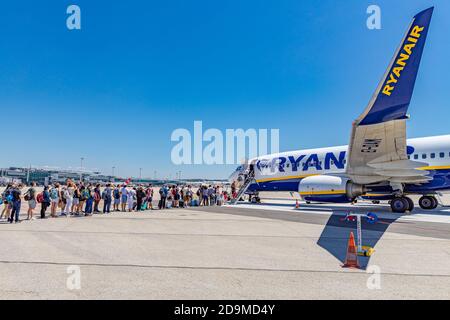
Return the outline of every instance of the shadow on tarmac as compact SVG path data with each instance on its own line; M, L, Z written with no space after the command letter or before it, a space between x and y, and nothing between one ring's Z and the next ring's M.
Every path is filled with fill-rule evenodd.
M333 213L329 218L317 242L318 245L327 251L340 261L343 266L345 262L347 251L348 240L350 236L350 232L353 232L357 241L357 221L346 221L342 213L333 211ZM376 249L377 244L392 223L394 223L397 219L381 219L375 224L368 223L364 217L361 224L362 228L362 245L371 247ZM358 258L361 269L365 270L370 262L370 257L360 257ZM355 213L367 213L370 211L364 212L357 210L361 212L352 211Z

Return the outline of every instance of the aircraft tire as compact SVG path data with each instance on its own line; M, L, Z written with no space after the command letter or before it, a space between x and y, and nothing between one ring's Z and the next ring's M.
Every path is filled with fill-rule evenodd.
M414 203L412 199L408 197L405 197L406 201L407 199L408 205L408 209L407 211L411 212L413 211L415 207Z
M430 198L432 198L434 203L432 209L436 209L438 207L439 203L437 199L433 196Z
M391 208L393 212L398 213L404 213L408 210L409 206L409 202L403 197L397 197L399 198L394 198L391 202Z
M419 199L419 205L422 209L427 210L432 210L436 208L437 208L438 202L436 198L432 196L424 196Z

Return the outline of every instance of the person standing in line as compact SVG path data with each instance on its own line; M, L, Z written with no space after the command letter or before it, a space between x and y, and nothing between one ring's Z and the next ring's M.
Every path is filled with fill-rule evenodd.
M203 200L202 202L203 206L209 206L209 192L207 186L204 186L202 190L202 194Z
M47 217L45 216L47 208L49 207L51 203L50 194L48 188L48 186L45 186L43 191L42 193L41 212L41 219L45 219Z
M56 213L60 200L60 192L59 185L57 182L50 191L51 210L51 216L52 218L56 218L57 217L57 213Z
M179 206L180 196L178 186L173 186L172 192L173 200L173 206L174 208L178 208Z
M147 209L152 210L153 210L153 203L152 205L153 199L153 189L151 184L149 184L148 189L147 187L146 193Z
M134 188L130 188L127 193L128 195L127 199L128 203L128 211L131 212L133 211L134 207L134 203L136 195Z
M120 211L119 208L121 198L120 194L120 190L118 185L116 185L114 186L113 195L114 200L113 207L113 211L117 212Z
M105 190L103 191L102 198L104 201L103 213L110 213L110 208L112 200L112 192L111 185L109 184L107 184Z
M36 207L36 191L35 186L36 188L36 183L32 181L31 186L27 191L24 196L24 200L28 201L29 208L28 209L27 216L27 220L35 220L34 216L33 218L34 210Z
M77 211L79 214L83 214L83 209L85 205L87 199L86 186L85 188L84 184L81 184L79 190L79 196L80 196L79 200L79 204L77 210Z
M65 197L66 195L67 186L62 186L59 197L60 197L59 206L61 210L61 216L67 216L66 212L65 211L67 201Z
M74 187L72 182L70 181L69 181L65 190L64 191L64 197L66 201L65 212L66 215L69 216L73 215L72 207L73 205Z
M100 184L97 184L94 190L94 213L100 213L100 211L98 207L102 197L101 198Z
M137 201L136 208L136 212L138 212L142 210L143 206L144 199L146 195L144 191L143 190L142 186L139 186L136 192L136 197Z
M127 201L128 197L128 191L126 186L125 183L122 187L120 192L121 196L121 208L122 212L126 212Z
M71 211L74 215L79 216L79 209L80 197L80 193L79 186L75 184L74 184L72 208Z
M88 185L86 189L85 188L86 198L86 203L85 212L85 216L90 216L92 215L94 199L93 194L91 189L91 185Z
M132 189L132 193L133 201L132 211L136 210L137 204L137 187L133 187Z
M169 192L168 188L165 184L164 186L162 186L159 192L160 194L160 201L161 201L160 205L160 209L166 209L166 205L167 199Z
M192 187L189 185L186 190L185 193L186 200L185 201L186 206L191 205L191 203L193 199L193 194Z
M19 214L20 216L21 202L21 186L19 185L15 185L17 186L13 186L12 191L11 189L12 208L9 219L9 222L12 224L15 220L15 223L20 223Z
M7 218L9 222L10 212L12 208L12 197L11 192L13 187L14 186L10 183L2 194L2 199L4 206L2 213L0 217L1 219L6 218Z

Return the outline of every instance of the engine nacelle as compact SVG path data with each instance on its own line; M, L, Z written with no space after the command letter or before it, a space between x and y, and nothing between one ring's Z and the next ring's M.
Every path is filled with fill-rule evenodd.
M302 198L307 201L329 202L342 203L350 202L355 198L365 193L365 188L361 185L355 184L347 178L335 176L320 175L318 176L313 176L302 179L299 185L299 192Z

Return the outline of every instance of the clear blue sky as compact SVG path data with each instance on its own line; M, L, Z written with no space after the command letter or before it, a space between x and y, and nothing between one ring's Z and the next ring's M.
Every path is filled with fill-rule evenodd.
M273 1L251 1L171 0L165 1L19 0L3 2L0 17L0 96L3 149L0 166L21 165L78 167L81 155L86 158L85 166L109 173L115 165L121 175L137 176L142 166L144 176L167 176L181 170L184 177L227 177L233 168L226 166L173 166L170 161L171 133L176 128L193 128L193 120L202 120L206 128L279 128L281 151L347 144L352 121L363 111L384 72L412 17L418 12L432 5L436 7L411 107L412 120L408 124L408 137L449 134L450 62L450 0L306 1L289 0ZM69 31L66 27L66 7L71 4L80 5L82 12L82 31ZM382 10L382 30L369 31L366 27L366 10L369 4L378 4Z

